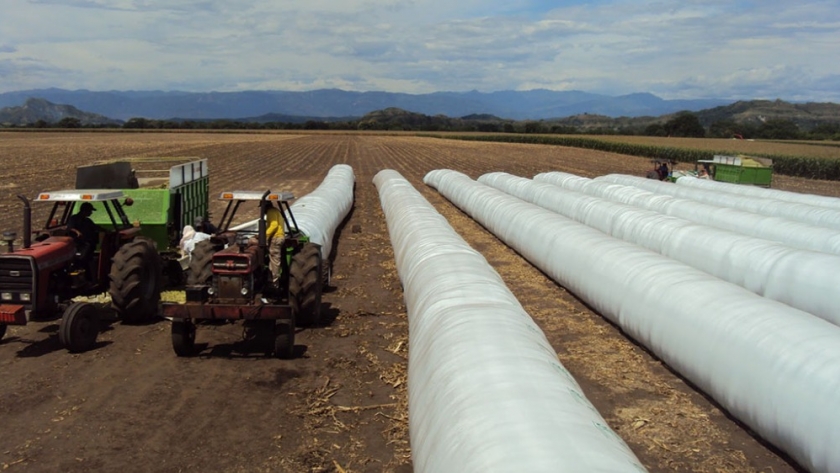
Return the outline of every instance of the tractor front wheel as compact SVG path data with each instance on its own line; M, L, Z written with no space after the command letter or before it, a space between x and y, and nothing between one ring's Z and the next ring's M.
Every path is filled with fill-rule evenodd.
M320 311L322 291L322 262L319 244L306 243L300 251L293 256L290 266L289 291L289 299L297 320L303 325L314 325L320 323Z
M90 350L95 344L99 331L99 319L98 308L93 304L85 302L75 302L66 309L61 320L59 330L59 339L62 345L70 351L75 353Z
M293 321L281 320L276 322L274 336L274 354L276 358L283 359L290 359L294 357L294 347L295 329Z
M124 323L140 323L152 320L158 311L162 282L162 272L161 261L152 241L144 239L136 239L123 245L114 256L110 274L110 283L109 292L112 302L112 306Z
M172 321L171 334L173 348L177 356L182 357L192 356L195 352L195 344L196 328L193 322L187 319L176 319Z
M188 271L187 285L204 285L209 283L212 278L212 258L216 250L214 245L208 240L203 240L196 244L191 254L191 258Z

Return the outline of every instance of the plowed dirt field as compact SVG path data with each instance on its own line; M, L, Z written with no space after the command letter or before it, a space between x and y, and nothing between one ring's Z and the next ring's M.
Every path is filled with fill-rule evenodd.
M242 345L242 325L201 325L197 333L202 355L184 360L172 352L168 321L141 326L112 324L101 334L95 350L71 355L58 344L57 323L33 323L23 327L10 327L0 346L0 467L3 471L50 472L122 471L127 472L410 472L412 468L407 426L406 367L408 348L407 320L387 229L372 178L381 169L395 169L412 182L468 242L483 253L539 325L595 406L650 471L791 472L797 468L615 327L541 273L422 182L425 172L439 168L456 169L476 178L487 171L503 171L529 177L539 172L561 170L589 177L616 172L641 175L650 168L646 159L560 147L461 142L396 135L312 134L1 133L0 142L0 230L21 231L21 205L14 195L73 187L75 166L103 159L144 156L195 156L209 159L212 195L235 189L291 190L300 197L317 187L332 164L349 163L356 173L355 207L339 234L331 288L324 296L328 325L298 332L299 357L291 361L266 358ZM836 183L777 177L774 188L840 196ZM213 214L220 217L222 206L214 202Z

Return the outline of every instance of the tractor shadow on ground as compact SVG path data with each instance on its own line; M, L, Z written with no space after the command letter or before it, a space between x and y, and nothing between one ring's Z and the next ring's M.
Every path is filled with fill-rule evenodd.
M211 346L207 343L196 343L195 348L198 357L205 358L234 358L265 359L276 360L271 351L273 350L273 342L258 340L239 340L234 342L217 344ZM295 344L294 349L294 353L293 358L300 358L305 354L308 348L306 345Z
M52 335L45 339L39 341L20 339L10 339L10 341L15 340L23 343L27 343L27 346L17 352L16 356L20 358L31 358L43 356L54 352L64 350L64 347L59 340L58 335ZM114 343L111 341L97 341L89 351L96 350Z
M272 353L274 341L272 337L260 337L246 338L243 331L243 338L230 342L215 343L212 345L206 342L195 342L195 356L202 358L242 358L257 359L262 358L275 359ZM296 335L306 330L323 328L331 325L341 312L338 308L333 307L331 303L321 303L321 321L317 324L296 327ZM308 349L308 345L294 344L293 359L304 357ZM202 321L197 328L200 335L202 326L210 326L227 325L229 321Z
M320 322L304 327L304 329L319 328L323 328L332 325L340 313L340 311L338 308L334 308L331 303L325 302L327 303L322 302L320 310L321 312ZM300 326L298 329L300 330Z
M199 343L195 343L195 356L202 358L213 358L276 359L273 354L274 348L274 337L273 332L269 333L259 331L249 334L248 329L244 327L241 337L229 342ZM308 346L300 344L296 344L293 349L294 351L293 358L301 357L306 353ZM299 333L303 330L298 327L295 333Z
M65 347L61 344L58 334L60 325L56 323L44 326L37 331L39 333L46 333L50 335L46 338L41 340L34 340L17 337L10 338L3 342L14 342L26 344L23 348L17 351L16 356L20 358L31 358L43 356L58 351L64 350ZM100 321L101 324L99 334L113 330L111 321ZM99 349L113 343L112 341L104 341L100 340L94 344L90 351Z

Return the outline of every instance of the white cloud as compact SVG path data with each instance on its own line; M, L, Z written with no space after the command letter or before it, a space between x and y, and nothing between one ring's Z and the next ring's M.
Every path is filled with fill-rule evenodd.
M305 90L324 87L416 93L442 90L575 89L612 94L648 91L667 98L733 98L772 97L840 101L836 79L840 74L840 47L840 8L835 1L805 0L796 3L773 0L760 3L740 1L612 0L562 3L528 0L509 2L468 0L459 2L436 0L310 0L306 2L261 0L228 1L214 0L9 0L0 21L0 91L52 86L62 88L226 90L267 89Z

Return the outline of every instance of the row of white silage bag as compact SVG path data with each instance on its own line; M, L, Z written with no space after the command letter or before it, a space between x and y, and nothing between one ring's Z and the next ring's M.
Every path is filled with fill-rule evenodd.
M743 185L714 181L706 179L700 179L690 176L684 176L677 179L676 183L683 186L694 187L721 192L725 192L767 199L773 199L828 208L836 210L840 210L840 198L772 189L747 185Z
M758 295L679 262L616 238L480 183L454 171L432 171L425 181L519 253L646 347L754 431L789 455L812 472L840 472L840 352L840 327L806 313Z
M408 386L410 439L414 469L417 473L510 472L637 472L645 470L624 442L613 432L584 395L579 385L562 365L544 335L482 255L470 247L408 181L395 171L383 170L374 177L386 219L407 308L409 324L409 353Z
M651 210L703 224L755 237L778 242L796 248L840 255L840 232L830 229L816 226L779 217L770 217L736 209L727 208L650 192L636 187L599 181L561 172L538 173L534 178L535 181L544 182L609 200Z
M656 193L694 200L700 202L742 210L768 216L775 216L836 230L840 230L840 211L803 204L770 199L753 197L676 185L669 183L635 176L616 174L596 177L595 180L638 187Z
M552 185L503 173L498 172L481 175L479 182L558 213L620 239L639 245L745 288L755 293L813 314L840 326L840 300L834 293L840 286L840 256L798 249L767 240L755 238L624 204L609 201Z
M321 246L321 253L323 260L327 260L331 254L334 235L338 227L348 214L353 205L355 177L351 166L344 164L340 164L332 167L320 185L312 192L295 201L291 207L292 213L300 230L309 237L310 241Z

